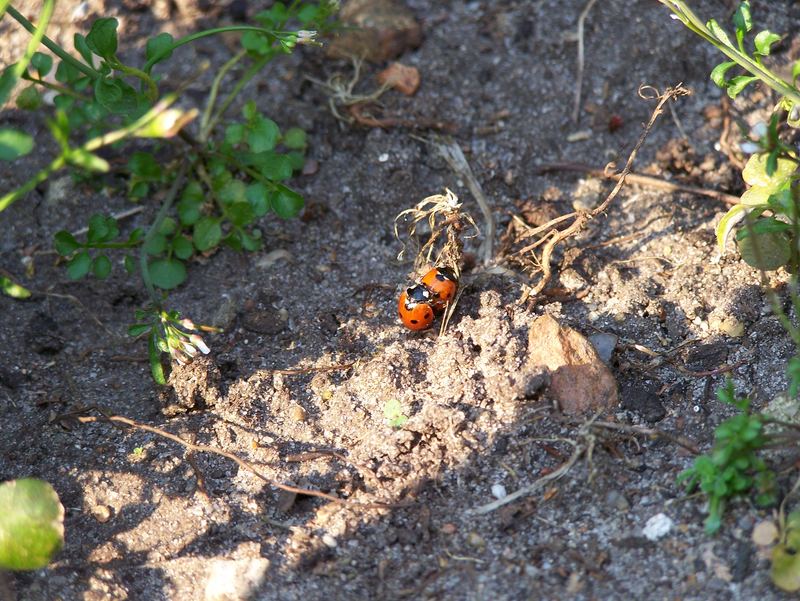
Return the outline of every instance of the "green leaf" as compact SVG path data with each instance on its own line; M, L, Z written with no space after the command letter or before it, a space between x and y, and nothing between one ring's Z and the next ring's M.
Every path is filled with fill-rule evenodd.
M755 154L750 156L742 172L742 175L745 182L752 186L766 188L771 194L777 191L787 183L795 172L797 167L795 162L786 158L779 158L777 162L777 167L771 175L767 171L767 156L763 154Z
M246 163L256 168L264 178L274 181L279 181L291 178L293 172L291 159L285 155L270 151L259 153L242 153L239 157Z
M134 324L128 327L128 335L132 337L137 337L146 332L152 330L153 324L141 323L139 324Z
M710 78L718 87L725 88L727 85L727 81L725 78L726 72L736 64L734 61L727 61L719 64L711 71Z
M757 34L754 39L754 43L756 50L755 54L763 56L768 56L771 50L771 46L781 40L781 36L767 30L763 30Z
M177 208L179 219L183 225L191 225L197 222L201 215L200 208L200 204L196 201L188 199L183 199L179 201Z
M220 224L218 220L210 217L204 217L194 224L193 231L193 241L195 248L202 252L206 251L217 246L221 239L222 233Z
M51 56L40 52L35 52L31 58L30 64L37 70L40 78L44 78L50 71L52 67L53 61Z
M200 202L204 201L205 196L202 185L196 180L190 180L184 188L181 194L181 200L190 200Z
M278 189L276 194L272 195L271 200L272 207L275 213L282 219L290 219L297 216L304 206L304 201L302 196L288 187L282 185L278 185Z
M706 26L717 40L723 44L732 48L734 48L726 32L719 25L713 18L707 22Z
M55 76L58 82L68 85L73 85L83 77L82 72L69 62L65 61L61 61L58 65Z
M112 264L109 258L104 254L100 254L92 261L92 273L99 279L106 279L110 273L112 268Z
M119 232L118 226L116 220L112 217L107 217L104 215L97 213L89 218L87 240L90 244L94 244L112 241L118 236Z
M155 382L160 385L166 385L166 380L163 368L161 364L160 355L157 342L158 342L157 333L153 330L148 340L148 348L149 362L152 376Z
M161 33L147 40L146 47L146 51L145 55L148 63L156 64L171 57L174 43L174 39L172 35L168 33Z
M384 416L388 423L388 425L394 428L400 428L408 421L408 417L404 415L401 403L397 399L393 399L386 402L384 406Z
M283 137L283 143L288 149L302 150L307 147L307 136L305 131L298 127L292 127L286 131Z
M183 260L189 259L192 255L194 251L194 248L191 241L183 236L180 236L171 241L172 250L176 257Z
M241 180L233 179L222 186L218 192L218 199L224 204L229 204L246 201L246 185Z
M92 51L87 44L85 36L79 33L75 33L73 39L74 46L86 63L87 65L94 66Z
M87 251L83 251L76 254L67 264L67 274L70 279L75 280L81 279L88 274L91 264L91 257Z
M163 234L155 233L150 239L146 241L144 248L145 252L150 255L160 255L165 251L167 244L166 238Z
M69 163L88 171L103 173L107 173L110 169L109 162L97 155L80 148L74 148L67 156Z
M255 101L249 100L243 107L242 111L245 118L248 122L253 122L259 115L257 107Z
M792 81L794 82L800 74L800 60L798 60L793 63L792 68Z
M254 220L255 216L254 211L249 202L245 201L246 202L237 202L232 204L227 207L225 213L227 218L235 225L241 227L248 225Z
M62 547L64 539L64 508L60 501L56 492L50 484L41 480L30 478L7 481L0 485L0 568L15 570L31 570L45 567L50 561L53 555Z
M21 300L31 297L31 292L27 289L11 280L10 278L4 276L0 276L0 290L7 296Z
M256 235L251 235L244 231L240 231L240 234L242 245L246 250L253 252L259 250L262 246L262 242L259 230L253 233Z
M159 288L166 290L171 290L177 287L185 281L186 277L186 269L184 263L180 260L168 258L154 260L149 265L149 273L153 284Z
M269 53L271 45L269 41L265 35L255 31L247 31L242 35L241 40L242 47L249 52L260 55L265 55Z
M158 181L162 176L162 168L151 153L139 151L135 151L131 156L127 165L129 170L139 178L143 180L152 181Z
M276 145L280 134L280 130L275 122L267 118L259 117L248 129L246 135L247 142L252 152L258 153L272 150Z
M158 227L157 232L165 236L170 236L174 234L177 228L177 224L175 220L171 217L165 217L161 222Z
M741 2L734 14L733 21L736 32L737 41L740 47L741 48L744 35L752 29L752 20L749 1L746 0Z
M22 110L36 110L41 107L43 101L41 96L35 85L31 85L22 90L16 98L16 106Z
M137 263L133 256L129 255L125 255L123 263L126 271L130 275L135 274Z
M55 248L59 255L66 256L78 249L81 245L74 237L74 236L65 230L61 230L54 235L54 242Z
M95 96L97 100L105 109L114 114L130 114L137 110L139 104L139 100L135 89L124 81L118 78L99 78L95 81L94 88Z
M87 46L96 54L108 60L115 56L117 49L117 36L116 31L118 26L118 22L116 18L101 18L94 21L89 33L86 37Z
M0 128L0 160L10 161L30 153L33 148L33 140L32 136L18 130L7 128Z
M728 95L731 99L735 99L746 87L748 85L753 82L758 81L758 77L741 75L731 78L727 83L727 91Z
M753 209L741 204L740 204L732 207L723 217L717 226L715 230L718 246L720 253L724 253L727 241L734 227L746 216L747 212Z
M245 126L240 123L235 123L228 126L225 131L225 141L232 146L239 144L244 138L245 132Z
M256 217L260 217L266 214L270 208L270 191L262 182L256 182L256 183L249 185L246 190L246 197L251 206Z
M750 266L766 271L773 271L787 264L791 256L791 247L789 238L783 234L775 233L767 233L759 234L755 233L742 239L737 240L737 245L743 260Z
M12 64L4 69L0 77L0 106L4 103L10 95L18 80L18 78L15 73L15 65Z

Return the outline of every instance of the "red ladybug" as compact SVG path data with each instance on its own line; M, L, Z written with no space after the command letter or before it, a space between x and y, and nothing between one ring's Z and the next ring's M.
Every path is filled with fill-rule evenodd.
M448 302L451 302L454 298L458 288L458 280L451 269L444 267L435 267L428 272L421 280L421 285L425 287L430 293L431 299L429 302L437 313L444 310Z
M430 303L431 299L431 292L424 286L415 284L402 292L399 298L398 305L398 309L400 317L404 325L408 328L415 331L423 330L429 328L432 324L434 320L434 310Z

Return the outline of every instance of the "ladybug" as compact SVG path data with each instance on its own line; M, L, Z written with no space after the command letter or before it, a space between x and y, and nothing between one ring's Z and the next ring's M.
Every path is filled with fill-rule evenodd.
M434 311L431 303L431 292L424 286L416 284L403 291L399 297L398 306L399 315L404 325L408 328L415 331L423 330L429 328L432 324L434 320Z
M425 287L430 293L431 297L430 304L437 313L444 310L448 302L451 302L454 298L458 288L458 280L451 269L444 267L435 267L428 272L420 281L421 285Z

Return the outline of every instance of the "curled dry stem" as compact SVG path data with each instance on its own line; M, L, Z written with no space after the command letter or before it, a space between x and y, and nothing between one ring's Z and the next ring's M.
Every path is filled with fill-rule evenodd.
M534 286L523 286L523 295L518 303L523 304L531 297L535 297L542 291L549 282L552 274L551 259L555 248L564 241L575 236L582 231L590 220L598 216L606 210L622 189L631 170L637 154L658 118L663 112L664 106L669 100L690 94L689 90L681 84L669 88L661 95L653 86L640 86L639 91L639 96L647 100L658 100L657 104L653 111L638 140L631 152L622 171L619 175L615 186L602 203L590 211L584 210L569 214L573 219L572 223L563 229L555 229L554 226L564 220L564 215L536 229L538 232L546 231L545 236L546 241L539 257L533 259L534 266L538 264L542 276ZM523 249L516 254L523 254L535 247L531 246Z

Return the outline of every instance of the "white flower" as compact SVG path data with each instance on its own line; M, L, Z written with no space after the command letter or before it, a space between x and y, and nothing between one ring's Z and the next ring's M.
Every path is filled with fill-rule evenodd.
M203 340L200 336L196 334L192 334L189 338L191 343L199 350L204 354L209 354L210 350Z
M296 42L298 44L306 44L314 41L317 34L317 32L313 30L300 30L296 32L297 37Z

